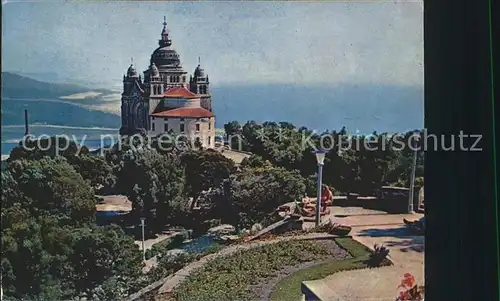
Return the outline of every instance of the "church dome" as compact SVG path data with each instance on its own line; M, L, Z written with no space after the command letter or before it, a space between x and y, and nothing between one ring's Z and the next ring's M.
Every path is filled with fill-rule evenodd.
M133 66L133 64L131 64L127 71L127 76L130 77L138 77L138 74L136 70Z
M160 67L163 66L171 66L176 67L180 66L180 60L179 56L176 51L169 46L163 46L165 47L160 47L155 50L152 55L150 63Z

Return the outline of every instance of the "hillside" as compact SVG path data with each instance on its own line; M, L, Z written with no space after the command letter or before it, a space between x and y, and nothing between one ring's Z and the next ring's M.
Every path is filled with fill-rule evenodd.
M1 84L2 92L2 97L17 98L56 98L77 93L81 93L90 91L89 88L73 84L51 83L39 81L31 78L8 72L2 72Z
M32 123L84 127L94 127L119 128L121 123L120 116L114 114L93 110L70 104L65 103L42 101L29 101L7 100L2 100L2 107L1 111L2 117L2 126L7 125L20 125L24 124L24 110L28 108L29 114L29 122Z
M76 102L73 103L60 101L58 97L79 93L87 92L91 89L82 86L70 84L46 83L26 77L7 72L2 72L2 95L1 122L2 126L7 125L17 125L24 124L24 109L29 109L29 119L30 123L35 123L70 126L89 126L115 128L119 128L120 124L120 117L113 114L88 109L81 106Z

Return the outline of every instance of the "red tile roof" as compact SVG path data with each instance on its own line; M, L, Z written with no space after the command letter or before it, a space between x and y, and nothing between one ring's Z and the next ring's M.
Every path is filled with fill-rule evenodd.
M184 117L189 118L203 118L214 117L214 114L206 109L197 107L198 108L178 108L167 110L166 110L159 112L155 112L150 116L157 117L167 117L180 118Z
M196 98L197 96L196 94L183 87L174 87L165 91L164 96L164 97L179 98Z

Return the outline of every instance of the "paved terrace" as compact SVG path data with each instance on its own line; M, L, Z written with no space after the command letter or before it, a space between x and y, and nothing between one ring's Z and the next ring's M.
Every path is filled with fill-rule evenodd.
M221 150L221 153L226 157L234 161L237 167L238 166L239 166L243 160L245 158L250 157L250 154L245 152L241 152L237 151L224 149L225 150Z
M336 222L354 227L351 234L355 240L371 248L376 244L384 245L390 249L389 257L394 262L393 266L370 269L355 270L336 273L321 280L303 282L303 292L309 290L320 300L329 301L348 301L352 300L363 301L379 301L394 300L399 292L397 288L404 274L408 272L415 276L418 285L424 285L424 236L411 236L404 227L402 219L406 218L411 220L421 218L423 214L399 214L395 215L366 213L361 208L348 208L330 207L333 213L328 216ZM307 223L307 227L311 227L313 223Z

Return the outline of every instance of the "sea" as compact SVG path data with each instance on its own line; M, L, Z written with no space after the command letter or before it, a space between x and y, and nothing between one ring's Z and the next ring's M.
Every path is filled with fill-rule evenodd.
M326 87L291 85L271 85L225 86L215 86L212 90L213 111L216 115L216 127L221 130L226 122L237 121L241 124L253 120L259 123L267 121L279 122L284 121L289 122L298 127L305 126L320 133L326 130L339 130L345 126L349 134L360 134L405 132L424 128L424 99L422 86L366 85L347 85ZM52 115L39 114L38 123L30 124L30 134L39 137L41 136L66 135L78 144L82 143L92 150L113 143L118 138L119 117L114 116L113 122L106 122L111 114L91 115L93 111L99 112L99 107L87 111L75 106L63 107L56 102L51 109ZM8 112L18 115L12 125L1 125L1 148L2 160L16 146L24 135L25 130L22 124L22 110L16 107L14 112ZM81 122L81 118L91 118L92 124L101 127L91 127ZM101 105L109 105L110 101L102 98ZM64 112L77 107L80 111ZM80 116L79 122L75 124L75 116ZM2 117L6 116L6 111L2 110ZM72 124L84 126L63 126Z
M46 138L57 135L64 137L67 137L79 145L84 145L91 149L95 149L112 144L117 141L118 135L118 129L114 128L82 127L77 127L53 125L36 125L30 125L29 130L30 134L37 138ZM25 129L24 125L9 125L1 127L1 149L2 159L3 161L14 147L18 146L25 133Z

